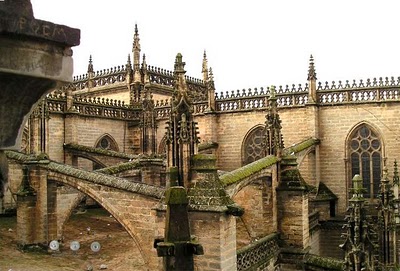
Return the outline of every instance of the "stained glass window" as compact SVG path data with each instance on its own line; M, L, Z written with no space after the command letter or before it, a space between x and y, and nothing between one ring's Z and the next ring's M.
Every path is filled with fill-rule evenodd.
M244 166L245 165L255 161L263 157L264 157L264 150L263 146L264 136L264 127L259 126L255 128L249 133L245 139L243 146L242 162Z
M379 190L382 168L382 145L377 135L365 124L356 129L353 133L350 139L349 144L351 172L350 180L356 174L360 174L363 180L363 185L366 190L365 197L368 198L372 198L376 197Z

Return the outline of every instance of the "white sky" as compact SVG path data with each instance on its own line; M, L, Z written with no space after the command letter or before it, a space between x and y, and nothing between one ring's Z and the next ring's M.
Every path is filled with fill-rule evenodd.
M92 54L95 71L125 64L131 51L135 23L138 24L142 53L146 53L146 59L148 64L172 71L176 53L181 52L186 63L187 75L201 78L201 65L204 48L207 52L209 67L212 67L217 91L223 91L274 85L298 84L306 82L310 54L314 55L318 81L347 80L400 75L398 71L400 62L399 30L400 22L399 14L400 2L385 0L338 0L334 1L322 0L249 0L245 1L203 0L199 1L167 0L31 0L36 18L81 29L81 45L74 48L74 75L86 73L89 55Z

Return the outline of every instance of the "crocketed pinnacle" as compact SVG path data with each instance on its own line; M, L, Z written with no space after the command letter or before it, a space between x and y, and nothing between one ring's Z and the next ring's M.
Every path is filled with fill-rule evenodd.
M207 73L208 71L208 63L207 59L206 50L204 50L203 56L202 69L202 73Z
M90 55L89 60L88 68L87 72L89 73L94 72L92 60L92 55Z
M137 50L140 51L140 40L138 30L137 24L135 24L135 30L133 42L133 49L132 49L133 51Z
M312 55L310 55L310 60L308 74L307 80L317 80L316 73L314 65L314 60Z
M130 56L130 54L128 54L127 62L126 66L126 70L131 71L132 69L131 61Z
M212 89L215 90L214 77L213 72L211 66L209 69L208 78L208 82L207 80L208 85L208 89Z
M142 59L142 69L147 69L146 56L147 55L143 54Z

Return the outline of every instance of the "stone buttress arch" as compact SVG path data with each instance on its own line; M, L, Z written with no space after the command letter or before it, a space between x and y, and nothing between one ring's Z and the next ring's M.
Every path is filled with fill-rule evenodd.
M130 226L120 217L120 213L113 203L107 202L108 199L104 197L102 198L98 192L98 186L95 184L83 184L80 179L71 176L67 176L63 174L49 171L47 177L48 181L52 181L64 184L70 186L74 188L78 191L90 197L94 200L106 210L120 223L133 239L135 244L139 250L142 258L145 264L148 265L150 262L150 258L146 251L143 249L143 245L138 238L139 232L134 226ZM64 222L68 220L68 217Z

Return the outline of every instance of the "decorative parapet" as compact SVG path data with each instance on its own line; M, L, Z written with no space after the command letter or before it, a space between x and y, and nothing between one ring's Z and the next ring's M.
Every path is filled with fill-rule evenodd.
M125 65L114 67L107 69L105 69L97 71L92 79L91 79L93 83L93 87L97 87L101 86L110 85L116 83L121 83L125 81L126 79L126 73L127 73ZM89 78L87 73L82 75L73 77L76 90L80 90L84 89L88 87L88 82Z
M354 80L351 84L348 79L344 83L341 81L329 83L325 81L325 84L319 82L317 88L317 101L320 106L341 104L356 103L381 102L398 101L400 97L400 77L387 77L383 77L358 81ZM267 99L270 94L270 87L262 88L246 89L227 92L216 93L215 99L216 101L216 111L225 112L248 110L264 109L268 106ZM279 107L288 107L305 106L308 102L309 88L308 84L302 85L286 85L285 87L279 86L276 91L277 102Z
M268 270L265 268L262 267L268 266L270 261L278 257L280 250L278 242L278 234L274 233L254 242L247 246L237 250L237 271L256 270Z
M125 120L133 120L138 119L141 111L141 107L135 107L127 105L122 101L105 98L95 97L84 97L74 96L73 106L72 107L76 113L86 116L93 116L98 117L118 119ZM51 94L47 96L47 103L49 112L56 113L65 113L67 110L66 102L67 104L67 99L66 95L62 93L56 94Z

